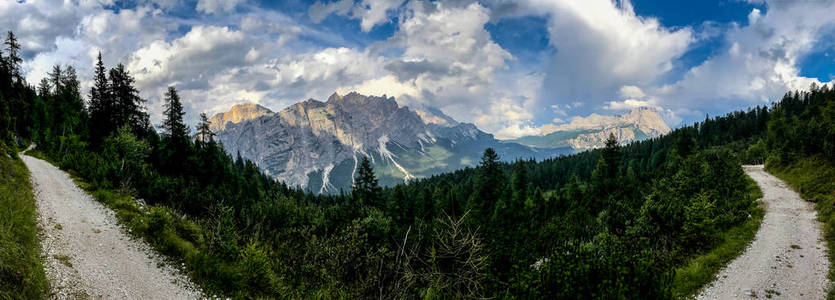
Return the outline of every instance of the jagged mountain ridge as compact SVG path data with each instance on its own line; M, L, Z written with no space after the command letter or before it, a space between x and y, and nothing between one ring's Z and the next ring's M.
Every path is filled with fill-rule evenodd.
M550 124L543 127L540 135L522 137L510 141L535 148L545 148L568 147L577 150L582 150L603 147L608 136L612 134L623 144L659 136L670 132L671 130L655 108L641 107L632 110L628 113L616 116L601 115L594 113L586 117L576 117L570 123L557 126Z
M503 143L471 124L458 122L436 109L413 110L397 104L393 97L376 97L350 93L345 95L334 94L325 102L312 99L297 103L277 113L260 113L246 114L249 118L226 118L226 114L217 118L230 120L217 130L217 137L231 154L238 153L257 164L266 172L290 185L304 187L315 192L324 193L350 189L359 160L363 156L368 156L372 161L381 184L388 185L477 165L483 150L492 146L504 159L529 158L542 158L563 153L570 153L570 149L535 149L512 143Z
M229 111L216 114L209 120L211 130L216 131L224 130L228 123L239 123L257 118L261 116L274 114L274 112L267 108L257 104L251 103L247 103L243 104L238 104L233 106Z

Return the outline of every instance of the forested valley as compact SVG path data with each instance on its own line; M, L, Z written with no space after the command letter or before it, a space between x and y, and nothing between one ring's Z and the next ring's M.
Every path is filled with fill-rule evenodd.
M730 113L677 129L664 136L621 146L612 136L604 148L540 161L522 160L504 164L492 149L486 149L478 167L386 187L379 186L368 160L362 162L352 190L335 195L319 195L275 181L250 162L229 154L214 139L205 114L194 130L183 121L184 110L175 86L165 93L166 108L162 125L151 124L132 76L121 63L110 67L99 57L92 74L78 74L72 65L58 65L37 86L24 80L17 36L9 32L0 56L0 147L13 160L30 142L38 146L29 154L44 157L77 177L88 192L115 211L124 226L173 259L183 263L189 275L209 293L237 298L524 298L568 299L615 298L662 299L684 296L678 291L684 266L723 243L724 233L756 216L758 208L741 164L760 164L789 173L793 165L809 159L835 165L835 89L813 86L809 92L791 92L774 105ZM18 261L0 255L0 285L24 289L31 283L20 279ZM93 78L93 88L82 91L78 77ZM820 200L835 201L824 189ZM828 225L827 238L834 236Z

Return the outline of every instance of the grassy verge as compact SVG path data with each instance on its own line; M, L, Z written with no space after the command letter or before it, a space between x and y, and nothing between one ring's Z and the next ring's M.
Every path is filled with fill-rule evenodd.
M677 269L673 284L673 294L676 299L692 298L703 287L714 280L717 273L729 262L741 254L753 240L761 224L764 214L763 206L758 202L757 206L752 207L750 213L751 217L743 223L719 234L717 239L721 241L718 246L706 253L691 258L687 264ZM751 178L747 178L749 185L748 189L750 199L758 199L762 197L762 191Z
M0 155L0 299L39 299L46 298L49 293L48 282L45 277L38 233L36 205L29 178L29 173L23 162L19 158Z
M818 213L818 218L824 225L824 235L827 245L830 263L829 280L835 279L835 252L832 247L835 243L835 164L818 155L800 159L787 165L781 166L767 165L768 171L785 181L806 200L813 202ZM835 290L830 286L827 299L835 299Z

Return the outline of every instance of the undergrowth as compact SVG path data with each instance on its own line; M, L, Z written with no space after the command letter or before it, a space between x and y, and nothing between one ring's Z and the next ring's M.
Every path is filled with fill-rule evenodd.
M690 259L688 263L676 270L673 286L673 296L677 299L693 298L705 285L713 281L721 269L731 261L742 253L753 240L761 224L764 214L763 206L758 202L749 209L750 218L743 223L724 232L718 233L716 239L721 241L717 246L708 252L696 256ZM760 199L763 195L761 190L753 179L747 178L748 184L748 193L751 200Z

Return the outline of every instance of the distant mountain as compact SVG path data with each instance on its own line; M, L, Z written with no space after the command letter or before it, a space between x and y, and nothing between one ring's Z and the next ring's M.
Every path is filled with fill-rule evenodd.
M670 132L671 130L654 108L643 107L634 109L629 113L617 116L611 116L592 114L587 117L574 118L570 123L558 126L549 124L543 127L540 135L524 137L509 141L536 148L562 148L569 147L576 150L582 150L603 147L608 136L612 133L622 144L659 136Z
M534 149L514 143L503 143L471 124L458 122L434 108L422 108L415 110L397 104L393 97L375 97L352 93L345 95L333 94L325 103L312 99L294 104L276 114L260 106L235 106L228 112L214 116L211 120L218 120L217 137L231 154L240 153L243 157L254 162L271 175L293 186L300 186L322 194L350 189L359 159L364 155L371 159L381 185L391 185L414 179L477 165L484 148L493 147L505 161L520 158L543 158L570 152L570 149Z
M215 114L210 120L210 126L213 131L219 131L225 129L227 124L231 123L235 124L254 119L262 116L275 114L270 110L257 104L248 103L246 104L241 104L235 105L227 112Z

